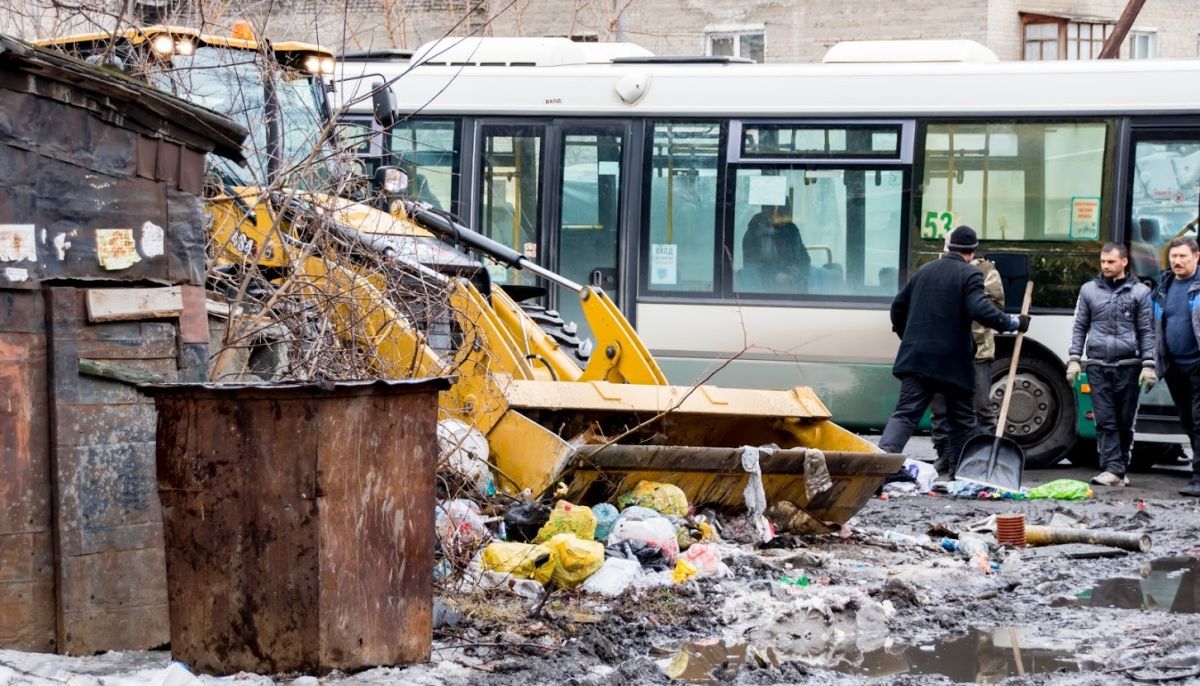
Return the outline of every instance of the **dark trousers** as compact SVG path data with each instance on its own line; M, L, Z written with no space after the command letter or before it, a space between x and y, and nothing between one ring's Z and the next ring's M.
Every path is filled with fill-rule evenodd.
M921 376L907 375L901 378L900 396L896 407L885 427L878 446L887 453L902 453L907 442L911 437L925 411L929 406L935 394L941 394L945 401L947 438L946 448L950 457L949 474L953 474L964 444L975 432L976 422L972 391Z
M1097 450L1101 469L1118 476L1124 476L1129 463L1134 440L1134 424L1137 411L1140 391L1138 380L1142 368L1138 365L1112 366L1089 364L1086 369L1090 386L1097 437Z
M1200 365L1183 368L1176 366L1168 367L1165 378L1170 394L1179 413L1181 423L1190 440L1193 456L1192 464L1193 480L1200 479L1200 444L1197 440L1196 426L1200 417Z
M993 435L996 428L997 416L990 399L992 360L981 361L977 360L975 364L975 388L973 403L977 424L975 433ZM937 452L939 471L952 462L948 445L949 431L946 425L946 405L942 395L936 394L930 404L931 420L931 435L934 447Z

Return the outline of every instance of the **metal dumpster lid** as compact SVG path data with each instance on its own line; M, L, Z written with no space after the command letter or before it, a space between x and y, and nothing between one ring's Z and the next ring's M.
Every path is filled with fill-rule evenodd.
M365 392L390 391L397 394L439 391L449 389L455 378L451 376L409 379L381 379L311 382L251 383L246 382L220 383L205 382L195 383L139 384L138 391L153 397L196 396L215 396L241 393L295 395L357 395Z

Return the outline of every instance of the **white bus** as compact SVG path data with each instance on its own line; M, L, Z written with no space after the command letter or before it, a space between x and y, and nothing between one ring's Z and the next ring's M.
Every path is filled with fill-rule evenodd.
M631 44L575 44L563 39L483 39L450 39L422 47L409 59L347 59L342 66L343 132L356 137L364 163L406 166L421 197L571 279L601 284L627 313L673 383L687 384L709 376L718 385L775 388L811 385L842 424L861 429L881 428L893 407L899 387L890 370L898 344L887 314L892 297L914 268L940 253L945 232L960 222L973 226L1004 276L1010 309L1029 278L1035 281L1033 325L1023 355L1006 431L1025 445L1031 467L1056 463L1078 440L1094 437L1089 401L1063 380L1073 305L1079 287L1096 273L1100 246L1110 240L1126 242L1138 275L1155 280L1166 241L1194 228L1200 205L1200 61L998 62L985 47L965 41L840 44L819 64L748 64L730 58L656 57ZM1143 398L1139 435L1177 433L1168 394L1162 384ZM372 117L370 82L391 82L399 121L385 131ZM998 403L1012 339L1001 336L992 391ZM574 300L551 290L547 300L568 319L581 319ZM1139 459L1148 460L1179 450L1176 444L1139 445ZM494 266L491 277L503 285L529 278ZM762 243L763 226L787 235Z

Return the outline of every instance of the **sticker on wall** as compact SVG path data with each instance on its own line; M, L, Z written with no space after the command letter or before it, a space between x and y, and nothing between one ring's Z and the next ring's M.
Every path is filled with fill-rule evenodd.
M114 270L125 269L140 261L137 251L132 229L96 229L97 254L100 265L107 270Z
M31 224L0 224L0 261L6 262L19 261L37 261L35 227Z
M1101 199L1099 197L1073 196L1071 200L1070 240L1096 240L1099 236L1099 220Z
M28 280L28 270L21 268L12 268L10 267L3 270L5 278L12 282L20 282Z
M677 285L677 246L673 244L652 244L650 281L652 285Z
M157 257L162 255L164 251L164 232L163 228L151 222L148 221L143 224L142 229L141 248L142 254L149 258Z

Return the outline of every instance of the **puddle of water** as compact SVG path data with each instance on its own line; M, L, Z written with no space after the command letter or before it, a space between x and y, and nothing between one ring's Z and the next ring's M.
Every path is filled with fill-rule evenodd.
M859 650L853 642L841 641L820 654L798 654L788 644L778 644L769 648L741 643L712 640L684 644L673 656L659 661L659 665L669 677L685 683L720 684L728 680L720 678L749 661L777 666L782 658L795 660L816 667L852 674L874 677L905 673L944 675L961 682L990 683L1017 675L1066 671L1074 672L1080 669L1071 651L1051 648L1046 641L1039 641L1028 629L977 629L965 636L948 638L926 645L892 644L870 650Z
M1200 613L1200 559L1188 557L1169 557L1155 560L1144 567L1140 578L1111 578L1100 582L1076 596L1076 604L1085 606L1160 611L1174 613Z

